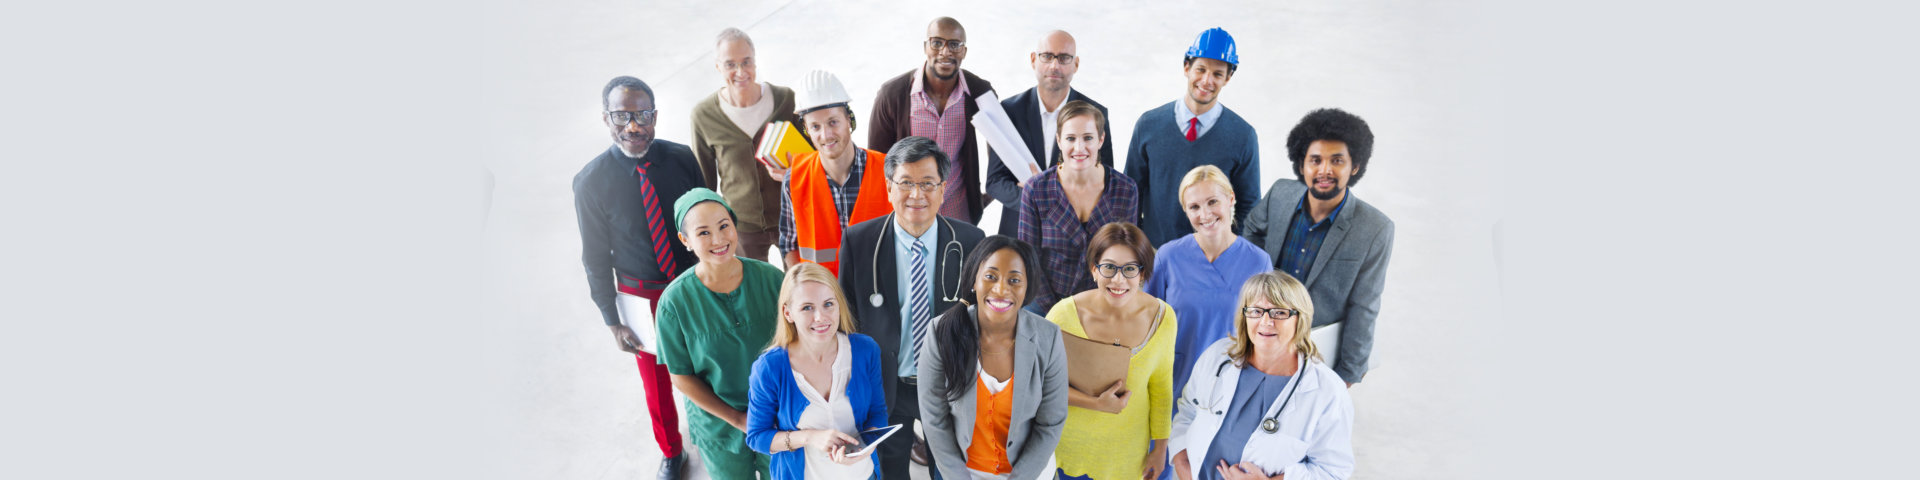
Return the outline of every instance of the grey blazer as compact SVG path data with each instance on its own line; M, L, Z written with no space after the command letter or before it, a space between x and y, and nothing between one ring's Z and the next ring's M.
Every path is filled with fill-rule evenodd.
M1348 202L1324 239L1306 279L1300 279L1308 290L1314 305L1313 326L1342 323L1337 359L1328 359L1331 367L1346 382L1359 383L1368 370L1368 362L1387 269L1392 252L1394 224L1385 214L1348 191ZM1279 258L1295 210L1306 194L1306 186L1296 179L1282 179L1275 183L1248 215L1244 237L1264 249L1273 260Z
M1014 389L1006 451L1013 468L1011 479L1030 480L1052 475L1044 469L1059 440L1067 415L1067 360L1059 328L1041 316L1021 309L1017 326L1013 378L1009 387ZM952 479L970 479L964 453L971 444L977 403L976 388L969 388L958 401L946 402L946 374L977 375L975 366L945 366L936 341L924 343L919 359L918 388L921 418L927 443L942 477ZM976 307L967 307L969 319L977 319Z

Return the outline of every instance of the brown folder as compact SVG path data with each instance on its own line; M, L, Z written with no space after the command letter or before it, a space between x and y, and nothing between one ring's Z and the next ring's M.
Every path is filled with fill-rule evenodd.
M1131 352L1131 348L1121 345L1099 342L1068 333L1062 332L1064 344L1068 358L1069 386L1089 395L1098 395L1118 382L1125 379L1128 371Z

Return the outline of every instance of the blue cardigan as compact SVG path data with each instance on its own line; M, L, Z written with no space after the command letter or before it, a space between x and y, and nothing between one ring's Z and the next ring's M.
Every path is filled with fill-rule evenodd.
M768 455L777 432L798 430L796 423L804 410L810 403L795 380L787 351L784 347L775 347L762 354L754 363L751 375L746 441L751 449ZM860 429L864 431L887 426L888 414L884 396L878 344L870 337L860 334L849 334L852 370L845 392L857 416L861 416ZM771 473L775 479L802 480L805 472L805 460L802 449L771 454ZM861 441L873 442L878 434L864 434ZM880 471L876 451L869 459L874 462L875 472Z

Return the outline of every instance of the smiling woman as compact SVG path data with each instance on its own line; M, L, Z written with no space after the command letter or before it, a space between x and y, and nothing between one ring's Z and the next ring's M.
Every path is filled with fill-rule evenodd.
M880 436L872 431L886 426L888 415L881 374L879 346L872 338L855 332L850 308L833 275L820 265L802 263L791 268L779 292L780 317L773 343L753 364L746 443L757 452L772 454L771 478L790 480L806 478L859 480L871 477L879 465L876 455L854 453Z

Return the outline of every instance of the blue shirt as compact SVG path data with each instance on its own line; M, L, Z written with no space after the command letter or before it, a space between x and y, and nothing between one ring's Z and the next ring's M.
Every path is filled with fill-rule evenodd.
M931 311L935 293L935 252L939 251L937 235L940 220L936 219L921 236L914 237L890 215L887 220L892 224L895 241L897 291L901 302L900 318L901 326L900 351L898 376L905 377L917 376L917 363L910 360L914 358L913 341L911 275L911 250L915 240L920 241L924 249L921 268L927 277L926 285L929 290L929 329L933 320L940 312Z
M1212 468L1223 460L1231 466L1241 463L1241 454L1253 432L1265 420L1268 408L1278 401L1292 376L1282 375L1268 375L1248 365L1241 369L1234 396L1222 425L1215 435L1204 459L1198 480L1218 480L1222 478L1217 469Z
M1216 101L1214 107L1209 109L1206 113L1197 115L1199 120L1196 138L1204 137L1224 111L1224 107ZM1174 102L1175 119L1179 130L1183 133L1188 129L1189 119L1197 118L1195 114L1185 106L1184 99Z
M1213 262L1208 262L1195 237L1190 234L1165 244L1156 255L1153 273L1141 291L1163 300L1173 308L1177 321L1177 330L1173 368L1174 392L1183 392L1194 362L1211 344L1234 333L1234 314L1242 286L1251 276L1272 270L1272 263L1265 251L1239 236Z
M1288 229L1286 238L1275 262L1275 268L1291 275L1296 279L1304 282L1310 272L1319 248L1345 204L1349 196L1343 195L1341 201L1323 221L1314 222L1310 212L1308 199L1304 198L1299 202Z

